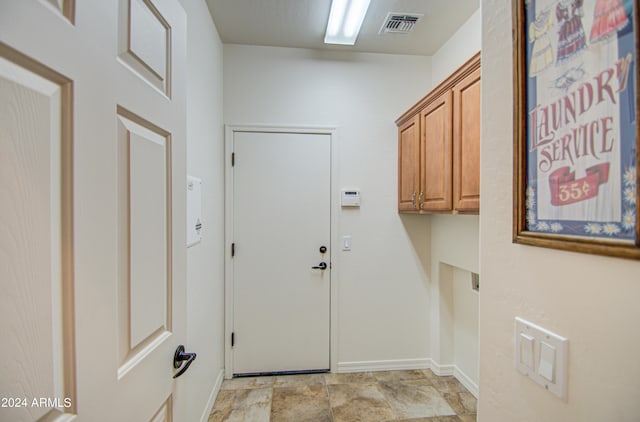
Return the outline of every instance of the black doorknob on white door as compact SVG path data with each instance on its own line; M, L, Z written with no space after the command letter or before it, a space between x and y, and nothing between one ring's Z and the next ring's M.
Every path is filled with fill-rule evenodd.
M325 270L327 268L327 264L324 262L320 262L318 266L313 266L312 269L316 269Z
M189 353L185 352L185 349L183 345L179 345L175 352L174 357L173 365L175 369L182 367L173 377L174 379L182 375L189 367L196 358L196 353ZM183 367L182 365L185 360L186 362Z

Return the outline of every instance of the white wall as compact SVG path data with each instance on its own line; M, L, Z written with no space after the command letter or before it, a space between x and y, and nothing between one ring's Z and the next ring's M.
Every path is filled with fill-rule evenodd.
M224 145L222 97L222 45L204 0L180 0L188 15L187 158L187 173L202 179L202 203L203 241L187 250L187 351L197 352L197 359L183 378L187 384L188 421L207 420L217 381L221 381L224 359L224 191L223 153Z
M443 215L433 215L429 217L431 221L430 257L431 265L432 294L431 310L432 314L431 327L432 336L431 355L437 365L454 365L460 368L471 368L477 363L472 359L459 360L463 355L457 354L454 342L454 334L465 327L457 328L453 313L453 302L463 300L463 297L454 297L451 271L443 264L468 271L479 273L479 216ZM432 88L438 84L481 49L481 14L479 9L467 21L436 53L432 59ZM464 372L474 383L478 382L477 376ZM481 214L485 203L483 193L481 199ZM481 71L484 75L484 64Z
M471 280L471 272L454 267L452 280L453 286L453 341L454 363L460 373L468 377L467 384L471 383L475 388L471 391L477 394L478 376L479 348L479 333L478 326L479 304L479 292L472 289Z
M638 327L640 319L640 262L512 244L512 162L513 127L511 118L513 109L512 68L512 12L510 0L482 0L483 49L482 54L482 151L481 176L482 202L480 247L481 285L480 316L480 381L479 422L556 421L609 421L624 422L638 421L640 413L640 338ZM519 316L569 338L568 400L566 404L514 370L514 316ZM490 116L504 116L500 120Z
M338 366L337 371L376 365L374 361L418 359L412 362L428 362L429 354L428 220L420 216L400 216L397 212L397 134L394 120L426 93L431 80L429 58L424 57L315 51L302 49L224 45L224 111L226 124L337 126L339 157L339 186L361 188L363 205L357 210L343 210L339 217L338 233L353 235L352 252L339 252L332 282L338 290Z
M432 82L433 86L437 85L469 58L481 50L481 10L477 9L469 18L435 54L432 59Z

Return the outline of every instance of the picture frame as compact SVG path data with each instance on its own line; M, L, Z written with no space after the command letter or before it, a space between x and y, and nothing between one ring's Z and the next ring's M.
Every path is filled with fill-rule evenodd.
M513 243L640 260L640 178L637 170L640 159L640 101L638 97L640 42L637 0L513 0L514 56L514 122Z

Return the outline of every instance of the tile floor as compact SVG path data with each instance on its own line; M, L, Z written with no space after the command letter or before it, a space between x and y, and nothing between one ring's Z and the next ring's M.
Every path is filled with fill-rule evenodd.
M429 370L398 371L336 374L315 374L239 378L224 380L208 422L388 422L392 421L419 422L427 421L438 422L476 422L476 399L453 376L438 377Z

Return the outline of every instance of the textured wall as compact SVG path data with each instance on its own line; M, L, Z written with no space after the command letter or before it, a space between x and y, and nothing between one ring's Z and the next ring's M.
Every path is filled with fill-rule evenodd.
M564 421L638 421L640 413L640 339L637 324L640 319L640 262L512 244L512 128L513 92L512 87L511 0L484 0L482 4L482 160L481 169L482 213L480 217L480 265L482 273L482 289L480 301L480 389L479 422ZM514 370L514 316L519 316L569 338L568 400L566 404Z

